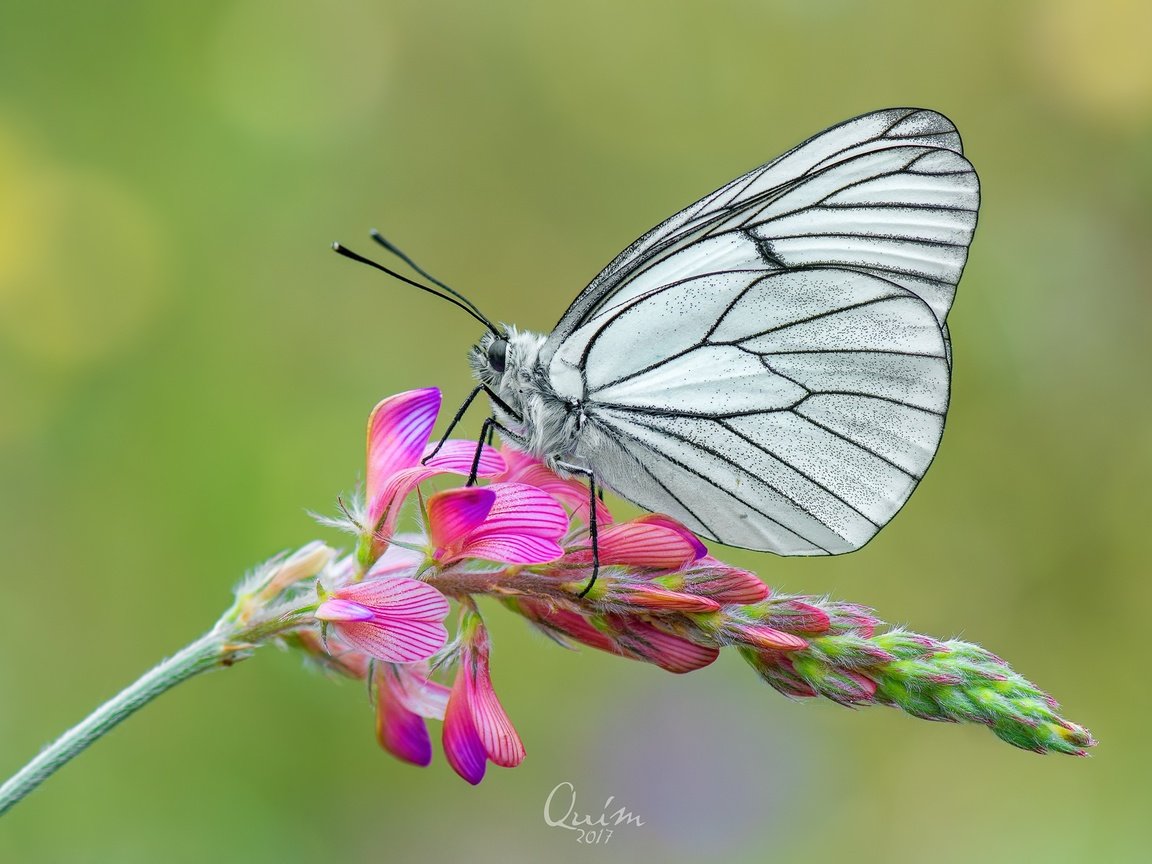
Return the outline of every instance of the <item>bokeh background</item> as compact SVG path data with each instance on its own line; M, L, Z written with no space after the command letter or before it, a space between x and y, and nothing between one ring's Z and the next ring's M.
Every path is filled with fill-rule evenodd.
M0 821L0 861L41 862L539 861L1146 861L1149 851L1148 549L1152 447L1149 394L1152 243L1152 6L1139 0L868 4L851 0L719 0L707 4L247 0L195 3L6 1L0 7L0 641L0 773L7 774L106 696L210 625L245 567L325 532L304 511L327 511L360 477L364 418L380 396L436 383L453 404L470 386L463 355L480 331L460 312L332 255L332 239L367 248L366 229L377 225L498 319L546 330L586 280L637 235L690 201L828 125L871 109L908 104L938 108L956 121L984 184L983 214L952 320L956 365L953 408L939 459L908 507L864 552L831 561L730 553L776 586L875 605L886 620L982 642L1052 693L1103 742L1091 760L1035 756L1004 745L983 730L916 722L891 710L787 703L733 657L685 678L603 655L563 652L493 608L495 682L528 747L528 761L471 789L438 760L428 771L397 764L376 748L364 693L302 670L297 658L269 650L231 670L191 681L136 716ZM610 794L646 821L593 848L542 822L544 798L562 780L576 784L580 811L596 813Z

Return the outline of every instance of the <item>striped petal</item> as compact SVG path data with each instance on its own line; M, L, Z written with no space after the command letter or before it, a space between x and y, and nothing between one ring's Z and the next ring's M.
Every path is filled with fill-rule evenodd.
M443 720L450 691L448 687L428 679L428 663L423 663L404 665L392 665L383 667L393 671L395 684L393 688L393 694L408 710L427 718Z
M426 467L441 472L455 473L466 476L470 474L477 447L476 441L453 439L445 441L438 454L427 461ZM505 472L507 468L505 459L499 451L485 444L481 448L481 455L478 465L477 476L483 478L493 478ZM435 443L429 443L425 449L423 456L428 456L435 448Z
M473 532L472 539L480 539L487 536L507 535L511 534L557 540L568 531L568 515L557 500L539 488L519 483L494 483L486 488L495 494L495 499L483 525Z
M410 493L422 482L441 473L469 474L476 447L474 442L452 440L445 443L445 449L426 465L418 464L398 471L389 478L374 498L369 498L367 522L376 528L376 533L384 537L390 536L395 526L399 513L399 506ZM503 464L502 457L492 448L484 445L478 471L478 477L486 478L499 473ZM467 450L466 460L453 455L454 450ZM429 445L425 452L430 452L434 445Z
M385 551L373 564L366 575L366 579L381 578L387 578L399 576L411 576L423 564L425 556L421 552L395 545L389 545ZM414 534L399 535L394 539L415 545L423 545L425 537Z
M313 614L316 619L329 622L338 623L356 622L372 620L376 615L373 610L358 603L337 596L320 604Z
M620 629L619 644L633 656L675 673L685 673L710 665L719 655L719 650L712 646L702 646L680 637L665 632L646 622L612 615L611 622Z
M469 697L469 689L465 674L458 674L449 697L443 724L442 742L447 760L457 774L474 786L482 780L486 770L487 752L474 723Z
M396 692L404 688L397 677L396 667L389 664L378 664L376 678L377 709L376 714L376 733L379 744L387 751L401 760L420 766L427 766L432 760L431 741L424 718L407 707Z
M367 456L366 497L370 515L378 506L378 497L390 478L402 469L410 468L418 464L428 442L441 405L441 393L436 387L403 392L387 398L376 405L369 418L367 434Z
M496 492L488 487L463 487L440 492L430 498L427 505L429 538L434 546L440 548L455 548L464 544L472 533L482 526L492 510L497 499Z
M648 583L636 584L625 583L613 586L607 596L610 600L645 609L699 613L714 612L720 610L720 604L709 598L665 589Z
M340 637L353 647L379 660L394 663L409 663L429 658L447 642L447 631L442 623L430 621L388 620L376 620L336 624Z
M488 757L494 764L504 767L515 767L525 758L525 750L519 736L501 705L492 685L489 672L487 647L476 652L475 662L469 668L462 668L462 673L466 678L474 724Z
M564 553L564 549L555 540L510 534L490 536L466 544L457 554L456 559L469 558L518 565L542 564L558 560Z
M793 651L802 650L808 646L808 642L799 636L762 625L745 625L734 631L734 636L740 641L758 648L772 650Z
M349 585L336 592L337 597L371 609L376 618L441 622L449 612L448 600L435 588L424 582L404 577L370 579Z
M513 482L534 486L546 492L568 508L573 518L587 524L590 494L587 485L576 478L562 478L536 458L505 444L500 451L507 465L507 470L494 478L501 482ZM596 505L598 525L611 524L612 515L603 502L597 501Z
M703 543L687 528L669 517L656 514L651 514L608 528L601 537L600 554L602 562L665 569L679 569L692 563L708 553Z
M696 562L695 566L684 574L685 583L691 593L708 597L721 604L733 604L746 605L760 602L771 596L771 589L755 574L739 568L732 567L709 556Z

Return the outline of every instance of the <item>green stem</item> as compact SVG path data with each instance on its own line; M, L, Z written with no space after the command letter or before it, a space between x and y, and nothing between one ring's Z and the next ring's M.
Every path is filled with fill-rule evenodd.
M94 711L86 718L44 749L20 771L0 787L0 816L24 798L57 770L140 708L176 685L200 673L220 665L233 657L237 649L228 644L228 633L215 629L161 663Z

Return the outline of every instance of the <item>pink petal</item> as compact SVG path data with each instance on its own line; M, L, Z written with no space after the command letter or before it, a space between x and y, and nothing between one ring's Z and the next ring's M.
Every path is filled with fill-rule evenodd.
M564 479L560 477L539 460L508 445L503 445L500 450L508 466L508 470L494 478L501 482L512 482L530 485L541 489L554 497L570 510L574 518L588 524L589 491L585 483L575 478ZM598 524L606 525L612 522L611 513L601 501L596 502Z
M430 719L443 719L450 691L448 687L427 678L427 664L411 664L400 666L382 666L395 672L391 678L392 696L410 711Z
M482 669L478 668L476 677L472 683L473 715L475 726L489 758L494 764L504 767L515 767L525 758L525 751L523 744L494 691L486 666Z
M693 547L695 554L694 561L707 556L707 547L693 532L684 525L673 518L664 514L650 513L631 521L648 524L661 525L670 530L678 533L686 543Z
M390 537L398 518L400 506L408 495L422 482L441 473L454 473L465 475L469 474L476 447L474 442L452 440L445 443L445 448L426 466L418 464L412 467L397 471L369 502L366 520L383 537ZM489 477L498 474L503 463L502 457L492 448L484 444L478 473L478 477ZM430 453L434 446L429 444L425 451Z
M371 609L374 618L387 620L389 624L395 619L438 622L443 621L449 611L449 604L446 598L433 586L421 581L404 577L370 579L341 588L337 593L338 597Z
M441 472L455 473L466 476L470 474L477 446L475 441L452 439L445 441L437 455L428 461L426 467ZM478 467L477 476L483 478L494 478L506 470L505 458L494 448L486 444L481 447L481 456ZM435 449L436 443L428 443L423 455L427 456Z
M376 726L377 740L383 748L401 760L421 766L430 764L432 756L431 742L424 718L410 710L396 697L393 684L389 683L390 678L394 681L394 667L383 665L377 673L377 703Z
M831 623L829 616L820 608L796 599L779 599L771 605L769 616L771 623L778 628L785 628L790 631L814 634L821 633L830 629Z
M486 768L487 752L474 724L469 697L469 688L462 668L458 673L447 704L443 727L442 742L446 757L453 769L463 778L473 785L478 784L483 778Z
M316 619L331 622L358 622L370 620L376 616L373 610L353 601L339 597L335 597L320 604L313 614Z
M713 612L720 609L720 604L710 598L668 590L654 585L642 584L618 586L610 595L611 599L637 607L659 610L699 613Z
M462 487L441 492L432 496L427 502L429 539L435 547L455 547L461 545L473 531L481 526L492 509L496 498L495 492L485 487Z
M520 599L519 606L534 619L582 643L601 650L620 655L621 651L609 636L596 628L591 622L575 611L551 607L545 603Z
M505 535L487 537L467 544L456 553L455 560L470 558L517 565L539 564L552 562L562 557L564 553L563 548L553 540L529 536Z
M611 622L621 630L620 644L636 656L674 673L685 673L710 665L719 655L719 650L712 646L702 646L685 639L665 632L646 622L613 615Z
M763 649L789 651L803 650L808 647L808 642L799 636L762 625L746 625L738 628L734 634L740 641Z
M374 620L336 624L341 638L357 649L379 660L395 663L408 663L429 658L447 642L447 631L442 623L426 621L390 620Z
M600 533L598 540L599 559L601 564L617 564L648 568L670 570L682 569L706 554L706 549L699 539L686 528L668 517L652 514L628 522L611 525ZM575 563L593 560L590 546L570 552L569 559Z
M471 540L487 536L514 534L556 540L563 536L568 530L568 515L558 501L550 495L536 487L515 483L494 483L486 488L494 493L496 498L482 526L473 532Z
M707 550L697 537L686 528L668 517L653 514L639 518L623 524L610 527L601 542L601 560L610 563L630 564L636 566L666 569L682 568L702 557Z
M366 579L379 578L388 578L398 576L411 576L424 561L425 556L421 552L394 545L389 545L385 552L374 562L366 575ZM403 535L395 538L421 545L424 541L424 537L417 535Z
M713 599L722 604L750 605L768 598L771 594L771 589L757 576L751 572L729 566L706 555L685 577L690 591Z
M369 418L367 438L368 464L366 482L366 496L369 514L377 508L377 496L391 477L399 471L417 465L429 439L440 408L441 396L438 388L428 388L400 393L383 400L375 406Z
M387 537L391 535L399 515L400 508L406 498L420 483L436 474L436 469L418 466L403 469L393 474L374 497L369 499L366 520L369 526L375 529L378 534Z

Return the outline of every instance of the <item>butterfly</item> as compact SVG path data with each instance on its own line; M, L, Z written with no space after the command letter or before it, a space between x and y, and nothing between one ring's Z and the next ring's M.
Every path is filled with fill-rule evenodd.
M631 243L577 296L549 335L493 325L471 302L425 272L378 233L376 239L442 288L489 329L469 355L472 371L493 407L484 429L498 428L506 441L565 473L587 477L591 496L604 487L646 509L673 516L701 536L724 544L783 555L837 555L861 548L900 510L931 464L940 442L949 401L952 355L947 319L977 221L980 185L953 123L934 111L902 107L865 114L832 127L692 204ZM382 267L338 246L342 254Z

